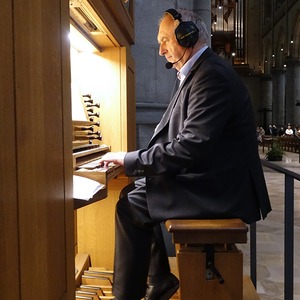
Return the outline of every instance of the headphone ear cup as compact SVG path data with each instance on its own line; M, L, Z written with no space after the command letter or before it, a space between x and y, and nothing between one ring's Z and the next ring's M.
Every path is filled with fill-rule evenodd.
M180 45L187 48L188 47L193 47L196 43L198 40L198 36L199 30L197 27L193 22L189 21L185 21L180 23L175 30L176 39Z

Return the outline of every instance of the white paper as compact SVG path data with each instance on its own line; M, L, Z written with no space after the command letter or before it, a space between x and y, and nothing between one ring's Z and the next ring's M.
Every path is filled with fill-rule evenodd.
M104 189L105 187L106 186L94 180L85 177L74 175L73 176L73 198L75 199L88 200L92 198L100 189Z

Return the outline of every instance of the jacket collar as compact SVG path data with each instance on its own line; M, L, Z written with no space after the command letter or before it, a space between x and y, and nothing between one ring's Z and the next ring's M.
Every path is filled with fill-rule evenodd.
M153 143L153 139L166 125L169 121L172 111L178 99L179 94L190 74L199 68L199 67L206 58L210 56L214 53L210 48L207 48L197 60L191 68L187 75L183 81L180 85L177 90L173 96L171 101L160 122L157 126L148 146L151 146Z
M189 73L190 70L197 60L198 60L208 47L209 46L205 45L195 53L194 54L182 67L177 73L177 77L181 80L181 84L185 78Z

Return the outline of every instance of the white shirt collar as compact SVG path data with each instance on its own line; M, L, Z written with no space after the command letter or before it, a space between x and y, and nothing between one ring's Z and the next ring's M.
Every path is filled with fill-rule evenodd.
M193 65L202 54L208 47L206 44L204 47L203 47L194 54L183 66L177 73L177 77L180 81L180 85L183 82L187 75Z

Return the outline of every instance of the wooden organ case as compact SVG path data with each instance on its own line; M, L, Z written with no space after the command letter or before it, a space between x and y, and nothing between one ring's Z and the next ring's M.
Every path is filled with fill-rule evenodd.
M120 166L112 165L107 169L99 167L98 162L101 156L108 151L129 151L135 149L135 106L134 83L134 63L129 52L130 46L133 42L132 1L103 1L74 1L70 0L71 31L71 58L72 104L73 168L74 175L91 179L105 185L89 200L74 199L75 245L75 265L76 297L86 296L92 299L93 295L109 297L110 293L111 275L110 271L113 267L114 243L114 216L115 206L121 189L129 182ZM89 42L90 50L84 50L84 43L73 41L72 38L83 38ZM94 286L98 284L106 286L96 291L91 289L90 285ZM116 18L120 24L114 24Z
M74 13L70 7L69 0L30 0L30 6L19 0L2 0L0 12L0 25L1 40L4 46L1 51L0 86L0 103L1 143L6 146L0 149L1 164L0 173L0 203L1 211L0 226L2 267L0 277L0 298L30 300L34 299L53 300L74 300L75 295L74 274L74 246L76 253L89 253L92 265L108 268L112 267L114 203L119 191L126 184L127 178L121 174L108 180L106 187L107 196L102 200L76 210L74 219L72 148L71 86L70 61L70 43L68 35L70 31L70 13L75 26L87 36L100 50L102 72L98 78L94 77L93 86L104 86L99 97L96 90L91 92L92 97L101 100L101 124L102 144L109 145L109 151L125 151L135 149L135 117L134 66L129 47L134 42L132 0L78 0L82 5L81 9ZM91 8L91 16L84 16L85 8ZM102 33L96 25L102 28Z

